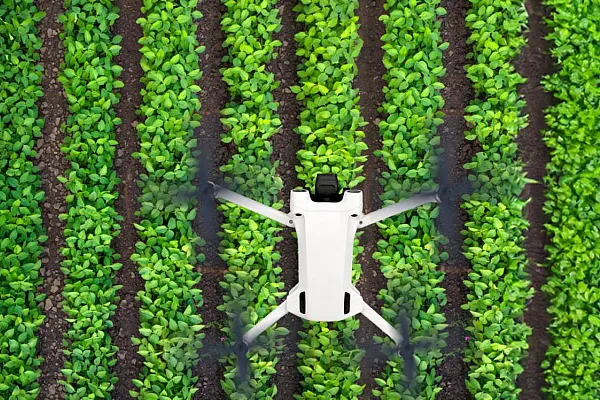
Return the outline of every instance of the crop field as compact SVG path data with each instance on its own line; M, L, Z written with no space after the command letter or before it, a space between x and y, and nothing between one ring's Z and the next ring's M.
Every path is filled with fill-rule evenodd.
M600 0L0 0L0 400L62 399L167 400L233 399L540 400L600 400ZM413 348L414 377L408 378L409 362L392 351L393 341L361 314L336 322L307 321L288 314L261 334L247 352L248 377L233 351L240 332L249 330L280 305L298 281L298 237L294 230L227 201L216 201L215 233L200 188L208 178L256 201L287 213L292 189L314 189L318 173L335 173L342 188L362 190L366 214L447 182L457 187L468 180L472 190L448 203L430 203L364 228L354 236L351 280L374 311L401 331L405 319Z

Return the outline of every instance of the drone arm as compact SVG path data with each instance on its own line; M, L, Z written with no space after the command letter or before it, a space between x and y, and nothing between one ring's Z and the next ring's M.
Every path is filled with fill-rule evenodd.
M403 200L392 205L385 207L363 216L359 223L359 227L362 228L384 220L395 215L402 213L428 203L435 202L441 202L436 189L435 191L425 192L416 195L408 199Z
M243 335L243 340L246 345L250 346L254 340L254 339L288 313L287 306L287 300L283 302L269 314Z
M214 197L224 199L244 208L274 220L289 227L293 226L290 219L287 214L237 193L210 182L214 187Z
M375 311L365 302L363 302L363 307L362 314L375 325L386 334L394 341L398 347L402 341L402 336L398 330L397 330L387 321L379 314Z

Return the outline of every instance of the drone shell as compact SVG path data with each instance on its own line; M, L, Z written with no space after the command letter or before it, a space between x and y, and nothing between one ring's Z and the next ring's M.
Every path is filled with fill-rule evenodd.
M299 282L289 293L287 311L303 319L318 321L342 321L363 311L363 299L352 283L353 242L363 210L363 199L361 190L346 190L340 202L322 202L313 200L308 190L294 190L291 194L289 214L298 235L298 244Z

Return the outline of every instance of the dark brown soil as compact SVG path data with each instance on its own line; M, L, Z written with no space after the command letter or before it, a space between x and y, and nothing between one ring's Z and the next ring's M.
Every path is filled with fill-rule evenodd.
M282 45L278 51L278 57L270 64L270 69L275 75L276 80L280 82L280 86L274 93L274 98L279 104L278 113L282 122L281 131L272 138L273 150L272 161L281 160L276 173L282 178L284 185L280 195L284 203L283 212L289 211L290 192L297 187L302 187L303 183L298 180L294 167L297 159L296 154L301 146L300 136L293 131L299 124L300 105L290 87L296 85L298 80L296 70L300 62L296 54L297 44L293 36L299 29L293 7L297 4L296 0L282 0L279 4L279 15L282 21L282 30L278 33L274 34L274 38L281 41ZM275 398L283 400L292 399L293 395L301 391L300 381L301 377L297 367L297 344L299 340L298 332L302 327L301 320L293 315L289 314L277 324L288 329L291 333L284 338L284 350L276 367L277 373L272 381L277 386L278 392ZM292 229L285 228L280 232L284 240L277 244L276 249L281 255L279 263L282 269L281 277L285 285L285 291L289 292L298 282L298 258L297 241L292 235Z
M199 9L204 17L198 21L197 37L199 44L206 47L205 53L200 54L200 68L203 74L199 84L202 89L200 96L202 106L201 115L201 124L196 133L198 141L198 150L211 159L212 165L211 178L221 183L219 167L229 160L232 153L230 149L222 144L220 140L223 129L220 119L220 113L228 100L227 87L221 79L220 69L222 65L221 61L226 52L222 45L225 39L220 23L225 8L220 0L206 0L199 3ZM219 257L218 240L207 243L201 250L207 259L199 267L202 276L199 286L203 295L203 305L199 308L203 320L205 337L203 341L205 347L201 352L201 359L194 371L194 375L200 377L197 386L199 390L193 398L197 399L219 399L226 398L219 381L223 378L224 368L217 358L205 356L208 351L213 349L222 334L220 330L226 315L216 309L222 302L223 291L219 284L227 269L226 263ZM194 230L205 238L200 211L194 223Z
M383 116L378 110L384 99L383 88L385 84L383 76L386 72L383 62L383 44L380 39L385 32L385 27L378 17L385 13L382 0L359 1L358 13L360 26L359 35L364 43L357 61L358 75L354 85L359 89L360 98L359 103L361 114L368 124L363 128L368 149L365 154L368 158L364 168L365 180L362 184L364 207L364 212L368 213L383 207L379 196L384 192L378 179L382 172L387 169L381 158L374 156L374 150L382 148L378 125ZM360 239L360 245L364 247L364 251L357 259L361 265L363 272L356 286L365 301L375 310L380 310L384 302L378 298L379 291L386 287L387 280L381 272L379 262L373 259L372 255L377 249L377 241L382 238L377 226L373 225L364 229ZM373 389L379 388L374 379L381 376L385 365L386 356L379 351L373 340L373 336L385 336L379 329L363 316L359 314L360 328L355 334L358 345L367 350L361 362L361 375L358 384L365 385L363 396L370 397Z
M541 367L545 352L551 340L546 330L551 318L547 312L548 298L540 289L545 282L548 271L545 267L546 253L544 247L550 243L544 228L547 219L542 209L545 200L543 180L545 173L545 166L549 159L549 152L542 139L542 130L546 128L543 110L553 104L552 94L544 92L540 83L541 77L553 73L553 65L549 50L549 43L544 39L548 31L543 19L547 11L540 0L527 0L526 5L529 15L529 31L526 35L528 42L516 63L517 70L529 80L519 89L528 104L523 112L529 115L529 126L521 131L517 139L521 156L526 164L525 170L528 177L537 180L539 184L527 184L521 197L531 199L524 211L530 223L530 227L526 234L525 247L528 258L528 269L535 293L525 313L525 321L534 331L528 339L529 347L528 357L522 362L524 369L518 380L518 384L522 391L519 398L526 400L535 400L544 398L540 389L544 386L544 377Z
M467 126L464 117L464 109L474 97L472 86L466 75L464 68L467 63L466 56L470 50L466 42L469 32L465 24L465 16L471 4L466 0L444 0L441 5L447 10L447 14L442 20L441 31L443 40L449 43L449 48L444 53L444 63L447 73L443 81L446 87L442 93L446 102L443 110L446 114L443 125L439 127L442 147L447 155L448 167L452 172L450 185L468 174L461 166L471 161L477 149L473 142L467 142L464 136ZM442 376L441 389L438 400L452 400L473 398L464 384L469 372L467 366L463 361L466 333L465 328L470 322L470 314L460 307L466 300L467 289L462 282L467 278L470 265L462 253L462 236L457 233L462 230L467 219L466 215L457 202L453 208L453 213L459 216L451 232L441 232L452 240L441 249L448 253L450 259L440 264L440 269L446 273L442 285L446 289L447 303L443 309L448 325L447 347L444 352L446 357L437 372Z
M63 334L67 331L68 325L62 306L64 283L64 275L60 269L61 258L60 249L64 244L64 223L58 219L59 214L66 212L65 198L68 192L57 179L70 167L60 148L64 140L64 134L60 129L61 124L67 121L68 108L61 85L58 81L59 69L65 53L58 35L63 26L57 21L57 16L64 11L61 0L37 1L37 7L47 15L39 24L39 33L43 43L40 62L44 69L42 84L44 95L40 102L40 114L46 121L41 137L37 143L38 158L36 163L42 176L42 188L47 195L42 210L43 225L49 238L45 245L42 261L41 275L45 278L40 292L47 294L47 298L40 306L47 317L39 330L38 354L45 359L41 367L40 387L41 399L58 399L63 397L63 386L57 382L62 376L59 371L64 366L65 357L62 351Z
M137 265L130 259L135 249L135 244L139 239L134 223L139 223L139 218L134 213L140 206L136 198L142 193L136 182L142 167L138 160L131 157L133 153L139 151L139 143L135 126L141 120L135 113L141 103L141 93L142 86L140 79L143 73L140 64L141 55L138 41L142 35L142 29L135 21L142 16L139 3L131 0L118 0L114 3L119 9L119 17L112 29L112 34L123 36L121 53L112 61L124 69L120 79L125 85L120 92L121 98L116 107L116 115L122 119L122 124L116 128L117 152L114 167L121 181L117 188L119 195L115 205L117 211L123 218L120 235L113 243L116 251L121 257L120 261L124 266L116 273L116 284L124 286L119 290L120 301L112 320L114 325L109 333L119 349L117 353L117 363L114 368L118 380L113 393L116 399L129 399L129 390L135 390L132 379L138 379L144 362L130 338L139 336L139 312L140 302L135 298L138 292L143 289L143 281L137 271Z

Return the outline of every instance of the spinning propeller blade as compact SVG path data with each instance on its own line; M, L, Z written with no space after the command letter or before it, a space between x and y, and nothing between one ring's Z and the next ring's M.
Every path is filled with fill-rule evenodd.
M402 311L397 317L395 326L398 327L402 336L402 342L397 346L391 346L384 341L382 344L372 343L361 348L371 354L370 358L374 358L373 354L382 353L389 359L395 356L400 356L403 361L403 370L407 387L411 387L414 381L416 374L416 367L414 355L416 350L421 349L432 348L438 339L431 337L427 337L419 336L415 342L410 337L410 318Z
M415 349L427 348L432 346L434 342L434 338L426 338L416 343L411 342L410 337L410 326L409 328L410 319L405 315L401 315L400 320L400 330L402 337L404 340L397 348L397 354L402 357L404 364L404 372L408 386L410 387L414 381L416 373L416 368L414 356Z
M447 152L443 152L436 158L437 166L437 179L439 184L438 195L440 202L440 211L437 219L440 232L446 236L450 240L456 239L457 231L454 229L459 222L459 217L455 210L455 202L459 200L464 194L472 193L473 189L472 183L468 179L468 177L459 178L457 182L453 182L450 172L448 156Z
M240 314L234 313L228 313L231 319L230 331L233 337L233 343L225 343L220 340L216 342L214 341L202 340L203 346L200 352L201 357L205 357L219 360L224 357L235 356L236 360L236 385L241 386L249 379L250 371L250 363L248 357L248 353L252 348L259 347L255 343L249 345L243 341L244 329Z
M217 145L214 138L208 137L202 145L197 158L196 186L192 188L187 187L180 190L176 200L183 203L191 201L193 199L197 199L199 203L198 210L201 223L199 235L210 246L217 247L219 243L218 233L220 229L217 206L218 204L214 196L215 192L215 185L211 182L216 182L218 177L213 176L215 152L214 151ZM221 182L219 185L224 186Z
M238 376L241 382L245 382L248 377L250 368L248 359L247 354L249 350L249 346L243 341L243 337L244 333L242 325L240 316L236 314L234 317L233 325L233 329L235 340L235 342L232 349L237 359Z

